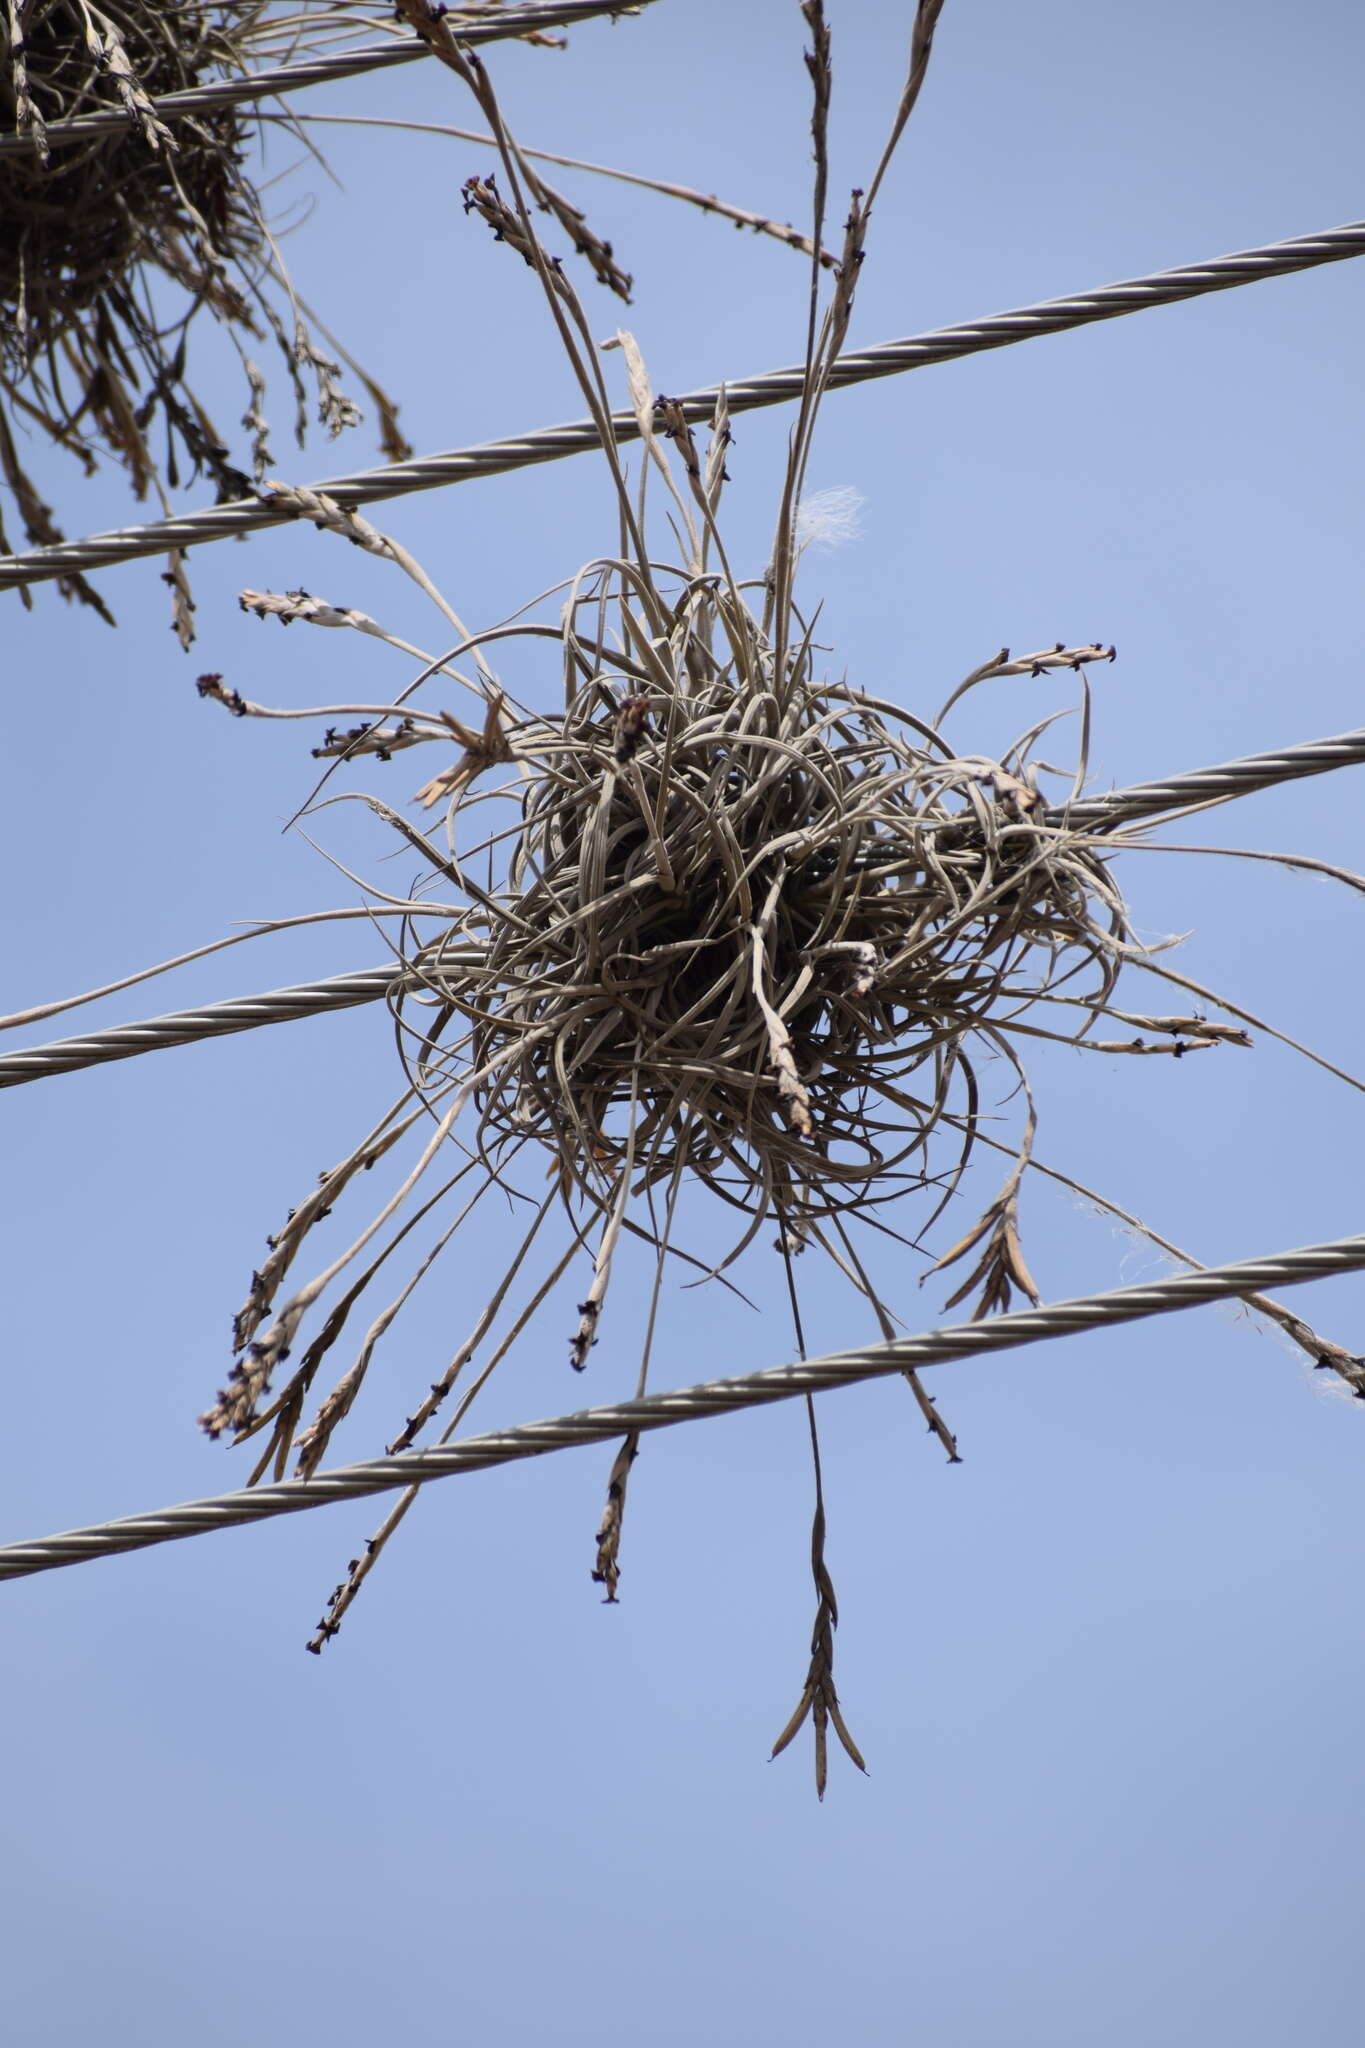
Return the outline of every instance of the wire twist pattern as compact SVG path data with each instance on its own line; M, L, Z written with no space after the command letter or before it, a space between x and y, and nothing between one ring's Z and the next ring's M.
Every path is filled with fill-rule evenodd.
M1257 1291L1365 1268L1365 1235L1357 1235L968 1324L948 1325L917 1336L697 1385L455 1441L447 1446L385 1457L318 1473L312 1478L241 1490L0 1548L0 1579L22 1577L107 1556L517 1461L872 1380L881 1377L1135 1321Z
M1130 313L1365 254L1365 221L1127 281L843 355L834 366L829 383L842 387L1072 329ZM13 588L262 529L297 516L272 503L267 494L0 559L0 589ZM600 440L593 421L581 420L524 435L339 477L309 486L349 509L419 491L499 474L597 449ZM707 420L723 387L731 414L774 405L799 397L805 370L792 366L723 386L707 387L678 399L689 421ZM634 414L613 414L613 432L619 444L639 438Z
M0 1087L196 1041L381 1000L401 988L405 976L390 962L315 982L225 1000L201 1008L183 1010L11 1054L0 1065Z
M1103 829L1199 803L1228 800L1285 782L1317 775L1365 762L1365 728L1306 742L1275 751L1244 757L1216 766L1183 772L1167 780L1140 784L1105 794L1090 795L1047 814L1050 822Z

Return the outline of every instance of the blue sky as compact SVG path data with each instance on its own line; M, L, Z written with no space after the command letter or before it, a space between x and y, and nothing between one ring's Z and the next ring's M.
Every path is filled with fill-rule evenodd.
M620 1608L603 1609L587 1572L609 1455L583 1452L433 1487L323 1659L301 1651L325 1597L377 1517L364 1503L5 1586L3 1978L25 2044L328 2041L746 2041L985 2044L1348 2042L1362 1999L1359 1486L1365 1415L1238 1312L1212 1310L941 1372L933 1384L965 1457L947 1470L902 1387L852 1389L822 1404L841 1695L871 1778L836 1759L819 1808L804 1742L765 1762L804 1678L810 1623L808 1462L796 1407L675 1431L646 1445L632 1484ZM1349 263L835 395L825 412L811 479L862 493L862 541L806 565L835 670L923 712L995 649L1104 638L1121 659L1096 675L1095 777L1119 784L1359 725L1362 266ZM230 1487L247 1468L193 1425L225 1369L227 1323L268 1230L398 1088L387 1020L366 1010L48 1081L6 1095L6 1536L18 1538ZM1358 217L1363 23L1346 5L1117 8L948 2L927 87L875 221L851 339L866 343ZM243 617L237 590L302 586L428 636L418 595L338 541L290 528L197 555L198 646L178 653L154 561L103 576L118 632L40 592L32 614L7 598L6 1010L89 987L257 918L355 900L314 850L278 829L309 787L309 728L238 725L194 695L201 668L270 703L365 699L406 679L382 648ZM526 276L458 207L486 152L432 139L330 130L339 187L276 140L277 206L317 202L286 245L300 288L392 390L419 451L464 445L581 413ZM1255 1052L1127 1062L1044 1049L1039 1151L1212 1263L1359 1229L1359 1097L1260 1033ZM786 219L806 207L806 111L798 9L782 0L660 0L641 20L581 27L567 52L501 51L491 67L522 140L688 182ZM1188 933L1180 966L1349 1069L1361 1068L1359 898L1261 864L1135 852L1121 872L1143 934ZM805 273L793 255L643 193L560 174L638 278L630 322L664 391L791 362L800 352ZM587 458L378 509L468 616L495 620L611 543L610 496ZM499 1232L460 1241L400 1325L337 1453L373 1450L458 1337ZM80 1015L71 1029L370 963L375 939L338 926L257 941ZM862 182L894 99L910 9L835 7L835 191ZM1358 770L1195 818L1170 838L1287 850L1361 868ZM1049 1298L1161 1273L1163 1261L1044 1186L1025 1203L1028 1258ZM697 1292L672 1299L655 1384L784 1360L787 1325ZM585 1386L568 1375L557 1328L494 1382L473 1420L486 1428L625 1392L635 1369L606 1326ZM730 546L753 571L765 560L787 420L773 412L737 421ZM310 94L305 107L475 124L453 81L426 64ZM964 750L1001 746L1063 695L1028 679L991 685L954 728ZM47 470L73 533L135 517L117 482ZM1365 1280L1345 1279L1292 1297L1333 1338L1365 1351ZM377 460L365 435L290 450L278 391L277 469L302 482ZM876 1334L842 1291L813 1290L812 1349ZM927 1325L949 1292L902 1274L897 1305ZM520 657L508 680L550 701L555 678ZM209 370L229 422L240 403L226 364ZM338 823L331 847L376 852L373 837Z

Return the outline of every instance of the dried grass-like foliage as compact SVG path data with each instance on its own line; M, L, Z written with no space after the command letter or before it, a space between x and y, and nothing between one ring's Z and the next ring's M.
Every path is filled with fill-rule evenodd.
M1017 1193L1034 1135L1024 1034L1057 1036L1038 1005L1079 995L1086 1027L1105 1010L1133 941L1106 849L1048 815L1033 750L1046 718L993 758L956 752L939 720L829 675L796 590L804 474L822 389L848 329L867 225L889 153L851 205L828 306L821 299L828 35L811 5L817 183L806 387L783 487L771 562L760 578L736 576L719 522L730 434L722 401L702 450L680 405L655 394L633 335L614 337L645 449L641 477L627 479L614 443L604 371L571 280L537 233L538 188L505 128L484 67L449 39L439 53L469 86L500 145L500 176L466 186L466 202L535 273L598 424L618 496L618 545L572 576L553 624L533 615L470 635L412 556L363 519L316 495L275 485L291 510L402 568L440 606L461 644L425 667L393 705L326 707L361 722L323 740L329 764L441 740L458 751L416 794L445 820L438 836L378 797L318 799L363 802L421 859L425 878L406 902L372 889L374 907L397 918L413 991L395 1005L409 1084L389 1113L286 1220L236 1319L233 1372L203 1421L210 1433L265 1440L255 1471L316 1470L410 1293L490 1188L526 1198L527 1227L460 1346L393 1437L391 1449L414 1444L444 1410L446 1436L539 1311L579 1279L564 1327L571 1368L585 1370L600 1334L622 1245L641 1246L654 1271L635 1384L645 1386L666 1269L678 1263L717 1281L774 1234L801 1346L797 1256L817 1247L891 1335L896 1321L873 1276L868 1240L916 1241L953 1196L981 1130L984 1059L1024 1101L1014 1163L985 1220L957 1250L976 1249L983 1311L1032 1286L1018 1242ZM308 1236L356 1178L407 1137L426 1141L396 1190L350 1246L282 1300L285 1279ZM794 1724L812 1718L821 1792L828 1720L857 1761L833 1688L834 1598L817 1466L813 1664ZM332 1389L315 1398L316 1377L380 1271L421 1217L446 1213L439 1240L369 1324ZM494 640L557 647L560 702L551 711L519 701L486 662ZM1113 651L1090 643L987 661L948 698L1000 676L1062 673L1080 682L1082 779L1090 710L1086 668ZM592 1574L616 1600L632 1442L624 1444L609 1479ZM309 596L246 592L243 606L259 614L393 637L368 615ZM310 1648L329 1640L416 1495L404 1496L337 1588ZM477 717L416 708L414 691L444 675L475 695ZM920 88L938 6L922 6L893 142ZM702 1257L685 1241L699 1200L731 1219L727 1242ZM647 541L647 486L664 491L675 547L664 557ZM269 714L212 675L200 687L240 716ZM907 1375L928 1425L954 1459L956 1442L917 1379ZM322 1317L283 1386L276 1381L318 1308Z
M426 862L430 886L465 901L440 937L411 954L418 996L399 999L414 1095L437 1113L454 1091L473 1105L476 1150L491 1159L532 1139L551 1154L567 1195L609 1213L623 1174L636 1196L682 1175L738 1212L733 1258L772 1220L797 1239L939 1183L931 1141L955 1109L954 1180L971 1150L980 1094L973 1047L1021 1069L1018 1032L1043 1033L1031 1006L1084 974L1086 1012L1103 1011L1132 937L1103 852L1045 817L1026 736L999 761L956 755L938 730L887 700L820 678L809 632L796 614L782 671L762 619L768 584L734 585L724 573L602 559L577 576L558 631L566 693L561 714L535 712L491 688L481 726L406 707L401 726L360 725L318 753L392 752L438 738L456 744L459 757L417 791L424 805L446 804L449 833L444 845L379 798L362 799ZM987 664L977 676L1083 669L1111 652L1095 644ZM373 621L301 594L294 601L246 593L250 610L372 629ZM241 716L262 711L209 675L199 687ZM481 779L504 763L517 772L492 786ZM411 916L441 915L418 895Z
M823 385L848 329L863 243L889 150L865 190L854 194L828 304L821 304L829 40L817 0L808 0L817 166L806 382L763 575L735 574L720 523L729 436L723 400L703 450L682 407L655 394L634 337L614 343L644 443L639 476L626 477L610 426L602 357L560 262L543 248L533 198L483 67L453 41L441 49L499 140L501 182L480 181L474 209L534 272L600 429L620 524L613 549L578 569L550 618L535 607L472 634L407 550L362 518L308 491L272 486L298 516L388 559L438 605L458 644L432 656L347 606L302 593L243 593L259 616L353 630L384 640L422 665L392 702L278 711L248 701L219 675L200 688L238 716L355 718L314 752L328 761L385 760L427 743L455 749L416 794L440 832L376 795L314 793L313 809L361 803L419 860L422 875L409 896L369 886L366 907L391 930L407 992L394 1003L406 1086L373 1127L290 1213L254 1276L233 1330L235 1362L205 1429L262 1443L253 1478L288 1468L311 1476L359 1396L386 1335L431 1268L494 1189L521 1206L523 1226L503 1265L479 1285L465 1337L432 1374L389 1448L417 1444L439 1420L445 1437L543 1314L558 1317L573 1370L585 1370L605 1326L613 1272L625 1247L643 1257L648 1307L634 1352L636 1392L648 1377L668 1272L732 1286L741 1260L778 1257L795 1344L803 1352L799 1255L838 1275L889 1338L898 1327L873 1255L888 1242L922 1257L929 1271L970 1263L953 1301L974 1298L978 1315L1039 1296L1020 1240L1019 1191L1033 1158L1036 1112L1026 1056L1034 1039L1083 1049L1169 1054L1249 1043L1242 1027L1115 1008L1116 980L1130 965L1206 997L1135 940L1113 870L1116 853L1141 839L1072 827L1066 799L1084 783L1090 728L1089 665L1113 657L1102 644L1060 645L1012 660L1004 649L951 691L941 712L899 703L899 679L873 691L831 676L797 589L804 477ZM1075 761L1054 769L1036 751L1058 713L1040 718L992 757L957 752L948 719L964 693L1004 677L1064 676L1079 696ZM808 1718L814 1731L819 1791L831 1722L849 1758L862 1765L833 1684L837 1614L814 1412L811 1663L783 1748ZM286 1294L300 1252L353 1182L407 1142L418 1154L352 1242ZM1008 1155L1003 1185L935 1266L920 1240L955 1196L979 1146ZM630 1474L639 1444L629 1437L608 1478L592 1574L615 1602ZM319 1651L335 1632L415 1498L406 1492L349 1565L309 1647ZM519 646L524 672L553 650L553 699L522 702L488 664L495 646ZM901 132L923 79L939 6L923 0L891 141ZM421 1224L438 1229L384 1305L361 1317L373 1284ZM1340 1352L1276 1304L1254 1298L1319 1363ZM955 1460L956 1441L914 1373L907 1377L928 1428ZM646 488L664 492L674 545L650 546ZM358 1341L326 1391L317 1386L329 1352L356 1326ZM464 715L417 704L417 692L454 685ZM1111 1042L1093 1035L1106 1016L1155 1035ZM719 1250L693 1236L698 1215L725 1219Z
M1099 855L1036 820L1042 797L1013 767L953 755L930 730L886 701L819 678L808 633L794 619L785 671L745 594L709 572L667 584L662 564L645 566L658 606L637 603L630 579L606 563L592 567L565 616L566 700L562 717L508 729L505 756L527 764L504 884L478 896L451 935L480 961L446 974L437 948L423 977L449 1010L450 1024L426 1035L416 1081L433 1098L469 1069L479 1071L479 1143L495 1148L534 1132L581 1193L617 1177L633 1144L640 1187L666 1185L676 1170L738 1210L745 1243L775 1215L801 1238L813 1223L890 1202L935 1177L928 1148L946 1105L976 1095L970 1043L1009 1046L1008 1009L1087 967L1103 1001L1127 936L1122 906ZM457 889L477 856L472 849L435 867ZM610 646L599 628L605 606L628 622ZM1102 650L1080 648L1062 657L1074 666Z
M105 455L122 465L137 500L206 475L223 501L247 494L270 466L264 376L248 349L266 339L277 343L293 386L300 443L313 385L319 416L332 435L357 422L361 413L340 384L339 345L307 316L281 265L247 161L254 130L250 112L226 107L162 119L158 97L250 71L261 38L278 43L281 24L264 0L187 0L169 7L131 0L8 0L0 20L0 116L32 148L0 154L0 474L13 492L25 536L35 546L64 538L21 453L20 435L30 431L78 458L89 475ZM242 358L252 452L238 460L193 387L189 357L190 329L204 311L229 332ZM376 409L383 451L396 461L409 453L388 396L352 362ZM288 24L295 55L327 45L334 10L321 6ZM111 109L129 117L116 129L75 136L58 131L65 120ZM60 588L108 616L102 601L83 577L73 573ZM193 638L188 593L176 589L175 621L183 642Z
M952 1196L979 1131L983 1056L1027 1087L1020 1031L1055 1036L1035 1006L1081 977L1086 1018L1103 1011L1133 939L1103 851L1044 816L1027 734L998 761L956 754L939 730L888 700L822 678L810 630L793 606L780 660L771 624L771 578L736 584L727 571L620 557L589 563L572 582L558 626L564 708L553 715L518 703L485 672L481 724L403 704L400 723L364 722L317 751L332 758L444 740L459 752L417 795L445 808L447 832L437 838L378 796L361 798L422 859L427 877L406 906L375 892L374 903L440 930L406 949L416 987L396 1004L411 1091L285 1224L236 1321L238 1364L204 1424L246 1438L272 1425L260 1473L296 1454L314 1470L373 1357L374 1329L302 1438L296 1432L318 1369L383 1261L411 1227L398 1213L455 1141L463 1162L449 1185L518 1187L526 1154L549 1160L551 1189L475 1333L394 1438L395 1449L415 1443L485 1343L530 1247L554 1210L567 1222L544 1289L585 1258L593 1270L567 1335L571 1366L583 1370L597 1341L616 1251L626 1233L664 1259L689 1256L673 1231L678 1189L715 1198L734 1218L730 1245L700 1268L721 1275L774 1228L785 1257L818 1244L892 1330L854 1239L888 1206L928 1195L909 1227L918 1237ZM418 1127L430 1135L404 1185L351 1249L279 1305L281 1285L307 1235L357 1173ZM1016 1167L972 1242L991 1229L978 1278L988 1307L1019 1273ZM336 1302L284 1390L266 1399L313 1306L392 1219L396 1234ZM374 620L312 598L250 594L243 601L263 615L377 631ZM726 439L722 418L698 474L697 556L715 539ZM976 677L1083 670L1111 651L1093 644L985 664ZM615 1597L625 1471L596 1570ZM200 687L240 716L264 712L209 676ZM367 523L343 514L348 537L383 553L384 541ZM666 459L626 336L656 460ZM543 649L545 626L499 629ZM336 527L336 508L314 505L317 521ZM926 1419L956 1454L925 1396ZM474 1385L509 1348L515 1324Z

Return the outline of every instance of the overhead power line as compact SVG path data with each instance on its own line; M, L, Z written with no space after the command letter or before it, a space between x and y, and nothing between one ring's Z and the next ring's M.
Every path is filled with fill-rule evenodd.
M1082 829L1104 830L1196 804L1226 801L1288 781L1312 777L1365 761L1365 732L1363 728L1273 751L1239 758L1217 766L1182 772L1164 781L1149 782L1086 797L1047 812L1049 822Z
M975 1322L946 1326L921 1335L588 1410L456 1441L446 1446L385 1457L294 1480L229 1493L0 1548L0 1579L16 1578L200 1534L382 1493L573 1447L584 1446L944 1363L1116 1325L1365 1267L1365 1236L1359 1235Z
M189 1009L29 1049L0 1062L0 1087L204 1039L370 1003L396 993L404 978L391 960L371 968L314 982L225 1000L199 1009Z
M1329 230L1157 273L840 356L830 373L830 386L843 387L1073 329L1146 309L1365 254L1365 221ZM284 523L292 516L266 494L0 559L0 590L95 570L174 549L182 549ZM592 451L599 445L596 426L586 419L516 437L347 475L309 486L348 509ZM782 403L799 397L805 373L798 365L723 386L731 414ZM721 387L711 386L679 399L689 421L709 419ZM613 414L613 431L619 444L639 438L634 414Z
M399 991L405 977L389 962L316 982L257 993L0 1055L0 1089L110 1061L379 1000ZM1227 800L1278 784L1365 762L1365 728L1342 734L1089 797L1045 813L1047 823L1099 832L1194 804Z
M266 69L247 76L219 80L153 98L150 109L163 120L205 115L236 105L290 94L317 84L335 82L373 71L392 68L430 55L430 46L416 34ZM452 10L451 25L461 44L478 45L517 38L555 27L572 26L595 17L636 13L651 0L561 0L561 4L525 5L492 17L484 9L467 15L461 9ZM42 140L49 146L78 142L127 127L143 115L132 109L112 108L45 124ZM42 143L32 135L0 135L0 155L34 154Z

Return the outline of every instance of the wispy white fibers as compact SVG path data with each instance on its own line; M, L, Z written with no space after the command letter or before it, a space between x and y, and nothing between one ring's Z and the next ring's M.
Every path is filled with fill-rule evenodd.
M822 551L829 551L860 540L863 534L860 517L865 501L860 492L850 485L835 485L803 497L798 510L796 524L796 543L800 550L813 546Z

